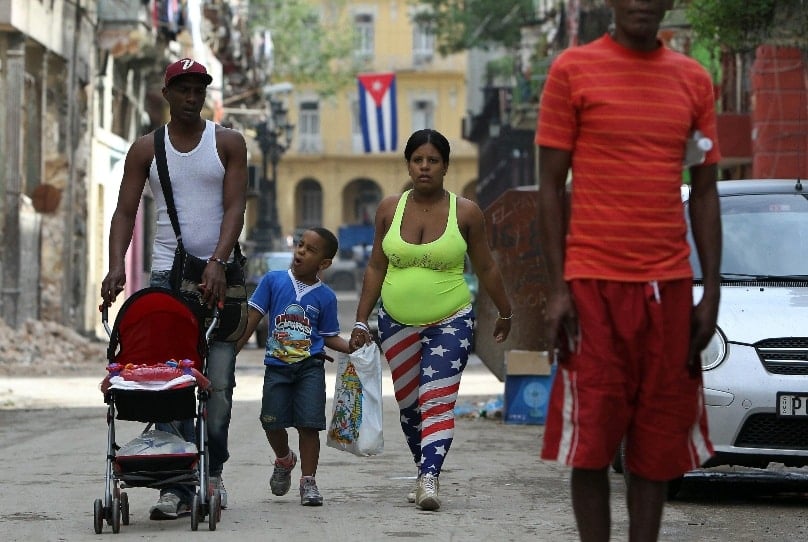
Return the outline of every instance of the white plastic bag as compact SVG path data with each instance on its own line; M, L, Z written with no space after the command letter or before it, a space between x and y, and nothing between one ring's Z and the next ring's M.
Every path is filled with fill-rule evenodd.
M175 434L159 430L152 430L141 434L124 445L119 449L116 455L118 457L153 455L197 454L197 448L195 444L187 441Z
M331 422L327 431L326 444L331 447L360 456L376 455L382 453L384 444L382 418L381 354L376 343L370 343L350 354L339 356Z

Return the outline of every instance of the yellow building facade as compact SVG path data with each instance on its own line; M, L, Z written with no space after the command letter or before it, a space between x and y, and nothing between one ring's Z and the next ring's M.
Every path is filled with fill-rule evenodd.
M440 57L435 47L434 36L411 20L415 8L410 0L347 2L348 18L355 26L358 36L354 52L365 60L362 73L392 72L395 76L397 127L397 145L394 151L365 153L359 114L359 88L357 83L342 90L334 98L322 99L314 90L295 87L282 98L295 128L291 146L281 157L276 170L277 213L282 236L291 242L302 228L320 225L337 232L342 225L372 224L376 208L383 197L402 192L409 182L403 151L410 134L417 129L432 128L444 133L451 145L450 165L445 181L447 189L473 199L478 166L476 146L462 139L462 119L467 108L467 54ZM249 201L245 232L251 232L258 220L258 198L256 194ZM251 164L260 171L262 156L256 145L251 154Z

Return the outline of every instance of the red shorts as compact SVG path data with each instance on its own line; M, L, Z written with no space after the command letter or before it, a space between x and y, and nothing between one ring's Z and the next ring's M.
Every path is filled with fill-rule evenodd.
M659 481L670 480L698 467L712 455L704 406L701 376L691 377L686 364L689 345L692 304L692 281L688 279L653 283L630 283L595 280L573 280L570 285L580 324L581 345L557 371L552 389L541 457L584 469L602 469L610 464L622 438L626 437L626 460L629 471L646 479Z

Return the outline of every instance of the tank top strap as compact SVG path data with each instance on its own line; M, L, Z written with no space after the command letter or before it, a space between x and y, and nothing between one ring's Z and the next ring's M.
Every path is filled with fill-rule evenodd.
M399 200L389 229L388 230L388 234L393 234L398 241L403 241L401 238L401 225L403 218L404 211L409 194L411 189L402 193Z
M445 235L451 231L459 231L459 228L457 218L457 198L456 194L450 191L447 191L449 196L449 212L446 229L443 235Z

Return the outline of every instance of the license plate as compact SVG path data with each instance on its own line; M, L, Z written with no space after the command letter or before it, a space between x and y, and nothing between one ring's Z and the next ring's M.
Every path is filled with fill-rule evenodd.
M808 417L808 394L802 393L791 393L781 392L777 394L777 413L778 417Z

